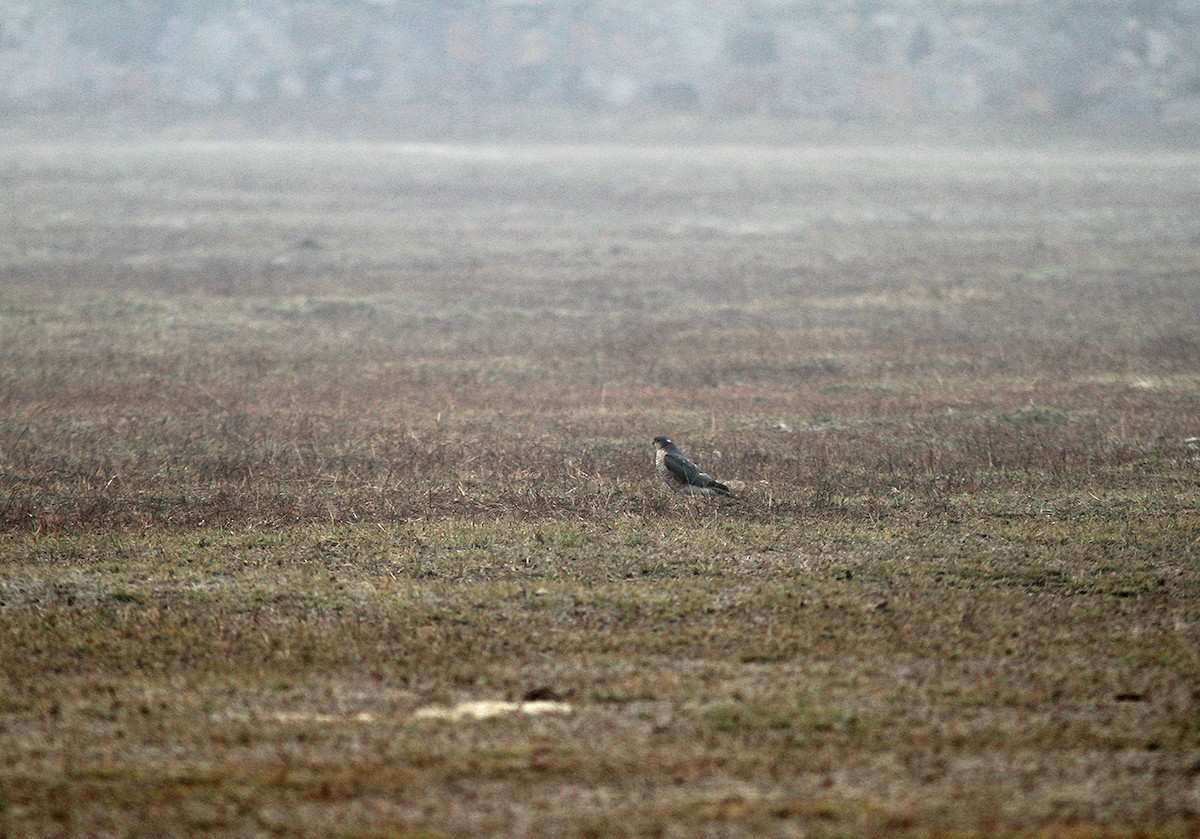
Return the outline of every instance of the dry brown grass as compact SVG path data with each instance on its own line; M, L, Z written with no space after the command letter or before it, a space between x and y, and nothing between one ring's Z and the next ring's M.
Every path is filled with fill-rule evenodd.
M1200 830L1200 451L1200 315L1195 154L903 147L474 147L161 143L153 146L13 146L0 153L11 223L0 260L0 653L0 833L6 835L676 836L1196 836ZM653 479L649 439L668 432L738 493L734 501L709 506L671 497ZM415 719L430 703L559 696L573 713L456 724Z

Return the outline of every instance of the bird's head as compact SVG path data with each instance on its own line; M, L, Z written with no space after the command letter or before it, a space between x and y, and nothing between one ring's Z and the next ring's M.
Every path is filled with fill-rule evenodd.
M663 436L658 436L654 438L653 443L656 449L668 449L674 447L674 443L669 437Z

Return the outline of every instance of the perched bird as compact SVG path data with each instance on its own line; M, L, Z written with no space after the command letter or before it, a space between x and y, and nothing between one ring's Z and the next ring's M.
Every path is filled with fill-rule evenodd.
M699 468L697 464L679 450L671 439L665 436L657 436L653 441L656 451L656 468L659 475L677 492L693 495L731 495L728 487L720 483Z

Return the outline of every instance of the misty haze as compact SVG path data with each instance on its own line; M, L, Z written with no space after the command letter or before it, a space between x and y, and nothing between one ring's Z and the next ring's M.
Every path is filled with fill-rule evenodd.
M0 836L677 837L1189 837L1200 828L1200 8L1190 0L1099 2L413 2L406 1L0 2L0 729Z

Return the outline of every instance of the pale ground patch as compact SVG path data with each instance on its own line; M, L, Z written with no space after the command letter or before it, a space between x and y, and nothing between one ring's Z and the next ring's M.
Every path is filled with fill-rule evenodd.
M462 702L450 707L440 706L430 706L417 710L413 717L417 719L425 719L459 721L468 720L482 720L515 713L532 715L551 714L570 714L574 709L570 704L559 701L540 700L519 702L494 700L478 700Z

